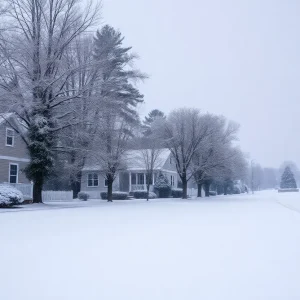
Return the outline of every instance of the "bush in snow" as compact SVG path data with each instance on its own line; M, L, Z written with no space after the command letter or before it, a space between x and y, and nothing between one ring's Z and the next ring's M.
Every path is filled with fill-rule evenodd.
M126 200L128 196L128 193L124 192L113 192L112 195L112 200ZM106 200L107 200L107 192L101 192L101 199Z
M6 185L0 185L0 208L13 206L14 205L21 204L23 201L23 194L18 190L12 186Z
M217 191L209 191L209 195L212 196L216 196L217 195Z
M173 188L171 192L172 197L175 198L182 198L183 194L183 189L179 188Z
M287 166L284 171L281 178L280 188L283 189L296 189L297 187L296 181L295 180L294 175L291 170L289 166Z
M87 201L89 198L90 197L88 193L84 192L79 192L78 194L78 198L83 201Z
M146 199L147 197L147 191L145 190L137 190L133 192L133 194L134 198L139 199ZM157 195L153 192L149 192L149 199L153 199L157 198Z
M235 185L234 184L233 190L233 194L241 194L241 190L239 186Z
M171 186L169 183L167 178L161 173L160 173L154 185L154 191L158 196L160 198L168 198L171 194Z

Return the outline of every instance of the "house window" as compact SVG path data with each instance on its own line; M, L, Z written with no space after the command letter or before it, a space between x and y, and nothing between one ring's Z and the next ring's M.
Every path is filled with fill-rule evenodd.
M144 173L139 173L137 174L138 176L138 185L144 185Z
M170 154L169 162L171 166L172 163L172 156Z
M97 187L99 184L98 174L96 173L90 173L92 174L88 174L88 187Z
M175 176L171 175L171 186L175 186Z
M10 164L9 167L9 182L13 184L18 183L18 165L16 164Z
M13 147L14 145L14 130L9 128L6 128L6 146L10 146Z
M107 187L108 187L108 180L106 179L104 179L104 186Z

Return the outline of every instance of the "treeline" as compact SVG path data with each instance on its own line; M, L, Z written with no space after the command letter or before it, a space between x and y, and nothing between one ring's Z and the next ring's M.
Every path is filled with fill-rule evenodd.
M300 182L300 172L298 167L295 162L291 161L284 161L279 168L267 168L263 167L258 163L253 163L249 170L249 178L253 177L253 189L257 191L261 190L279 188L282 175L286 167L290 168L294 175L298 186Z
M45 184L66 184L71 186L75 197L80 190L81 172L87 157L95 157L98 166L104 173L108 183L108 200L111 196L113 183L118 173L126 167L124 157L126 150L144 138L157 147L165 147L170 149L176 162L177 171L182 182L185 198L187 194L187 181L192 180L197 182L200 192L203 184L206 188L213 182L221 182L225 186L236 179L243 179L246 172L247 164L243 154L236 145L238 126L222 117L209 114L202 114L199 110L184 108L175 110L167 116L158 111L151 113L142 124L136 108L145 100L136 83L148 77L134 66L137 58L131 47L124 46L122 33L107 24L96 31L101 13L101 5L93 0L84 5L78 1L68 0L37 0L29 1L3 0L1 9L0 46L0 96L1 112L14 112L26 130L15 128L22 137L27 146L31 160L25 171L28 178L34 182L34 202L42 202L42 190Z

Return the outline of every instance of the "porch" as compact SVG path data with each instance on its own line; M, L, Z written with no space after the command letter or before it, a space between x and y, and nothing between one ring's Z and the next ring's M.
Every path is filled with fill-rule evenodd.
M138 190L146 190L147 188L147 177L146 172L130 172L132 171L120 174L120 189L121 191L132 192ZM157 176L157 172L154 172L150 180L150 185L152 186L155 181Z

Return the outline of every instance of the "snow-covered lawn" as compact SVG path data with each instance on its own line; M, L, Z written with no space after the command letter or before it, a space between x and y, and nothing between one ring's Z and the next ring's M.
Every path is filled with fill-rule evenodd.
M129 300L202 300L218 299L223 300L265 300L270 299L295 300L300 298L300 193L286 194L278 194L274 192L263 192L259 194L209 198L209 200L153 200L148 203L142 200L109 203L92 201L92 207L88 202L81 207L70 209L61 204L49 206L45 209L33 211L0 210L0 300L108 300L112 299ZM52 209L61 207L66 209Z

